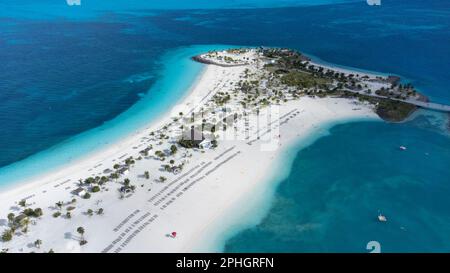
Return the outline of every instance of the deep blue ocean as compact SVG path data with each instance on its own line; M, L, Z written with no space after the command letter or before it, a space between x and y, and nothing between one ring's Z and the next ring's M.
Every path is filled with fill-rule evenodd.
M346 66L398 75L409 81L435 102L450 103L450 1L382 0L382 6L372 7L362 0L282 1L267 0L217 1L194 0L190 1L116 1L110 4L96 0L81 0L81 6L68 6L65 1L22 1L0 4L0 186L13 184L16 180L66 164L88 152L109 144L123 136L137 130L150 119L155 118L181 97L201 70L201 65L189 61L189 57L205 50L233 45L248 46L278 46L294 48L328 62ZM284 181L274 181L275 196L270 199L272 208L259 225L237 233L225 245L225 251L338 252L365 252L366 243L371 240L380 241L383 251L450 251L450 201L446 198L450 193L450 145L448 115L422 112L407 122L400 124L373 122L350 123L333 127L329 135L319 139L311 146L301 150L293 161L289 177ZM375 220L379 209L390 219L385 226ZM410 148L404 153L397 151L401 144Z

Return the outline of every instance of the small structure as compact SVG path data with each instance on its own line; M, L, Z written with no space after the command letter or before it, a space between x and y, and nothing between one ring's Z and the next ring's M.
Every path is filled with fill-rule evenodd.
M181 172L181 168L177 167L174 167L173 169L173 173L176 175L180 173Z
M123 186L118 190L122 193L128 193L132 192L132 189L131 188L126 186Z
M204 139L199 145L199 148L204 149L211 149L213 146L211 142L212 141L208 139Z
M76 195L80 197L84 197L86 195L87 191L83 188L80 187L76 189L72 192L75 196Z
M127 175L129 173L129 169L126 167L124 167L118 170L118 172L119 174L123 175Z

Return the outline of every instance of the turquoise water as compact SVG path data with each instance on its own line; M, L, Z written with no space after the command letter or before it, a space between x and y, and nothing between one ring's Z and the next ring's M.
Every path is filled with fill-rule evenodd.
M225 48L227 46L213 45L197 46L184 47L170 51L160 58L162 70L160 71L159 80L146 92L141 94L139 101L122 114L98 127L68 139L51 148L20 161L0 169L0 186L6 187L17 182L22 182L35 176L62 166L69 164L83 156L101 149L140 129L165 113L186 95L190 88L202 71L203 65L192 61L191 57L208 50ZM128 81L135 81L141 78L132 76Z
M329 62L360 69L400 75L410 80L435 102L450 102L449 84L450 56L448 48L450 24L449 1L435 1L424 3L420 1L387 1L375 9L360 1L353 3L268 9L238 8L240 4L251 3L247 1L214 1L215 6L202 6L203 1L193 2L193 8L210 7L206 10L175 10L168 2L166 10L146 10L141 5L122 2L104 9L100 1L83 1L81 6L71 10L72 16L65 15L62 7L69 8L64 2L44 1L37 3L33 1L21 1L0 10L0 124L5 128L0 135L0 167L4 167L66 142L78 135L95 128L122 115L146 95L148 99L160 100L155 85L162 75L162 57L177 49L198 44L212 45L223 44L281 46L295 48ZM155 113L164 108L155 101L150 101L149 106ZM66 163L70 156L56 157L48 162ZM12 183L13 175L0 179L0 184ZM270 7L280 2L267 0L262 6ZM313 1L303 1L296 4L317 3ZM232 5L235 9L224 9L224 5ZM136 129L130 121L129 132ZM29 16L31 9L37 17ZM79 154L89 149L80 149ZM22 177L31 171L24 171ZM111 138L118 134L112 132Z
M365 247L369 241L379 241L382 252L450 252L450 243L448 236L450 229L450 200L448 194L450 187L450 136L444 132L439 133L431 122L437 122L435 115L421 115L404 124L390 124L378 122L358 122L335 126L330 130L330 134L317 140L314 144L298 152L293 162L289 176L280 183L267 216L256 226L241 232L227 241L224 252L368 252ZM381 223L376 220L380 210L387 218L388 223ZM407 151L402 151L397 147L401 145L408 147Z
M72 162L87 153L103 147L137 130L163 113L177 102L202 70L201 65L189 61L189 57L203 51L224 47L216 45L277 46L294 48L327 62L385 74L397 74L410 81L435 102L450 103L450 2L446 0L382 1L381 7L370 7L363 1L330 0L316 1L273 0L211 1L202 0L140 1L117 1L81 0L81 7L69 7L62 1L43 0L39 1L24 0L10 3L0 3L0 137L0 187L11 186L16 182ZM355 123L334 127L330 135L319 140L311 147L301 151L292 163L292 174L277 189L271 209L261 225L237 235L227 243L225 251L365 251L366 240L380 240L385 251L445 251L450 241L446 236L450 212L443 196L450 194L448 172L444 167L449 165L447 115L426 113L405 124ZM374 219L379 208L389 219L389 224L380 227ZM407 153L398 153L398 145L408 145Z

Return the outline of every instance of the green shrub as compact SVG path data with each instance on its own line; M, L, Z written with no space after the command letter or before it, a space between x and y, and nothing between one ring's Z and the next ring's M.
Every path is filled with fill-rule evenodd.
M12 240L13 232L10 230L5 230L2 235L2 237L1 237L3 242L7 242Z

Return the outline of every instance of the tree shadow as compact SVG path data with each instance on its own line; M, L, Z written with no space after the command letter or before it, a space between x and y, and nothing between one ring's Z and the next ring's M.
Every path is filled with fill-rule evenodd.
M19 211L22 209L20 207L16 206L12 206L11 205L10 210L15 211Z

